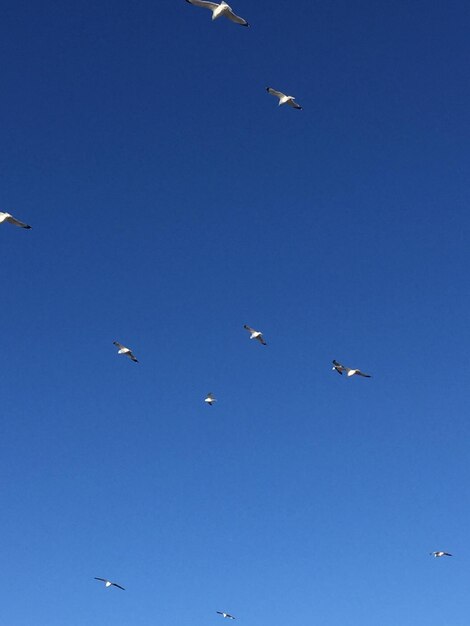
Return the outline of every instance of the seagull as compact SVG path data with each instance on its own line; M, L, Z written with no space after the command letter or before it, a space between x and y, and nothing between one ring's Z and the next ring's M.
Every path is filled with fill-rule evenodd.
M254 330L254 329L245 324L244 327L249 333L250 331L250 339L254 339L259 340L262 345L267 345L266 341L264 340L262 332Z
M436 558L440 558L445 556L450 557L454 556L453 555L449 553L442 551L438 551L430 553L430 555Z
M118 354L122 354L129 357L134 362L138 363L138 361L130 349L124 346L115 340L113 343L119 350L118 349Z
M303 108L295 102L295 96L289 96L270 87L267 88L268 93L279 98L279 106L287 104L296 109L300 110Z
M350 377L356 375L368 378L372 377L371 376L362 372L361 370L357 369L351 369L347 367L344 366L335 360L332 361L333 364L333 368L331 369L335 370L341 375L345 372L346 372L348 377Z
M29 229L33 228L31 226L20 221L14 218L11 214L4 212L0 212L0 224L4 222L8 222L14 225L21 227L25 229Z
M223 612L217 611L217 614L221 615L225 618L232 619L232 620L236 619L235 617L227 613Z
M211 406L212 406L213 403L217 401L215 397L214 397L212 393L208 393L207 397L205 398L204 402Z
M237 24L248 27L249 23L244 19L240 17L235 14L230 6L223 0L220 4L203 0L185 0L189 3L200 7L210 9L212 12L212 21L222 16L226 17Z
M122 590L125 590L125 588L120 585L116 583L103 578L95 577L95 580L97 580L105 583L105 587L108 588L112 586L114 586Z

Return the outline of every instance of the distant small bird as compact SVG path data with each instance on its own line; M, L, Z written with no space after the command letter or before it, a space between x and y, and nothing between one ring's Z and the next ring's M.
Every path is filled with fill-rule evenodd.
M29 229L33 228L31 226L20 221L15 218L10 214L5 212L0 212L0 224L4 222L8 222L14 225L21 227L25 229Z
M139 363L137 359L130 349L124 346L115 340L113 343L118 349L118 354L120 354L124 355L128 357L133 361L137 363Z
M344 366L335 360L332 361L333 364L333 368L331 369L335 370L341 375L345 372L346 372L348 377L350 377L356 375L368 378L372 377L371 376L362 372L361 370L357 369L351 369L347 367Z
M186 0L187 2L196 6L212 10L212 21L222 16L225 16L233 22L240 25L248 27L249 23L244 19L234 13L231 7L223 0L220 4L203 0Z
M436 558L439 558L447 556L448 557L452 557L453 555L449 553L442 551L438 551L430 553L430 555Z
M208 393L207 397L205 398L204 402L211 406L214 403L217 401L215 397L214 397L212 393Z
M225 618L235 620L233 619L237 619L235 617L227 613L223 612L217 611L217 614L221 615Z
M267 91L272 95L279 98L279 106L286 104L296 109L300 110L303 108L299 104L295 102L295 97L289 96L270 87L267 87Z
M95 580L97 580L105 583L105 587L108 588L112 586L114 586L122 590L126 590L122 586L116 583L103 578L95 577Z
M250 334L250 339L255 339L259 341L262 345L267 345L266 341L264 340L263 333L252 328L245 324L244 327Z

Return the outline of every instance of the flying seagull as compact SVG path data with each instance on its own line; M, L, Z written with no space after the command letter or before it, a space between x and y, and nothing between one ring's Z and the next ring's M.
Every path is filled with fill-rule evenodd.
M95 580L97 580L105 583L105 587L108 588L112 586L114 586L122 590L125 590L125 588L120 585L116 583L103 578L95 577Z
M430 555L436 558L440 558L445 556L450 557L454 556L453 555L449 553L442 551L438 551L430 553Z
M139 362L130 349L124 346L115 340L113 343L118 349L118 354L122 354L128 357L133 361L137 363Z
M215 397L214 397L212 393L208 393L207 397L205 398L204 402L211 406L212 406L213 403L217 401Z
M29 229L33 228L31 226L20 221L14 218L11 214L4 212L0 212L0 224L4 222L8 222L14 225L21 227L25 229Z
M257 331L245 324L244 327L250 334L250 339L255 339L259 341L262 345L267 345L266 341L264 340L263 333L259 331Z
M303 108L295 102L295 96L289 96L270 87L267 88L268 93L279 98L279 106L287 104L296 109L300 110Z
M196 6L212 10L212 21L222 16L226 17L237 24L248 27L249 23L244 19L234 13L231 7L223 0L220 4L203 0L185 0L188 2Z
M362 372L361 370L357 369L351 369L347 367L344 366L335 360L332 361L333 364L333 368L331 369L335 370L341 375L345 372L346 372L348 377L350 377L356 375L368 378L372 377L371 376Z
M235 617L227 613L223 612L217 611L217 614L221 615L225 618L235 620L233 619L237 619Z

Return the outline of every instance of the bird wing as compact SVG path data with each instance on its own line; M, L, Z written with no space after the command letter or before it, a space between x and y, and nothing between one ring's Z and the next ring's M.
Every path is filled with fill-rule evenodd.
M334 368L338 373L338 374L343 375L344 366L335 360L332 361Z
M256 331L252 328L245 324L244 327L248 332L252 333L256 332L258 331Z
M111 585L116 587L122 590L125 590L125 588L124 588L118 584L116 583L111 583Z
M6 218L6 219L8 222L14 225L27 229L31 229L31 226L20 221L16 219L12 216L11 215Z
M113 344L114 345L118 348L121 349L127 349L127 348L118 342L116 341L114 341Z
M372 376L370 375L366 374L359 370L356 370L356 374L363 377L369 378Z
M249 24L245 19L241 18L243 17L238 16L234 13L232 9L230 9L226 14L227 16L231 21L240 25L247 26L248 28Z
M262 334L260 334L259 336L258 334L258 337L255 338L263 344L261 345L267 345L267 344Z
M444 551L444 555L447 556L452 557L453 555L449 553L445 552Z
M280 99L286 96L285 95L285 94L281 92L277 91L270 87L268 87L267 90L270 94L279 98Z
M134 362L138 363L138 361L134 354L133 355L132 351L129 351L128 355L131 359Z
M104 582L108 582L107 580L102 578L96 577L93 578L96 580L98 580Z
M212 10L213 11L218 8L219 4L202 0L185 0L188 2L193 5Z
M288 105L296 109L300 110L303 108L297 103L296 103L294 99L291 99L287 101Z

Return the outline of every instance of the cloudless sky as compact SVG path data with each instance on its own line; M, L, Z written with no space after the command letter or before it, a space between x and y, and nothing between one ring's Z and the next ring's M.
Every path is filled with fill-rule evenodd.
M182 626L221 626L217 610L232 612L243 626L283 626L304 623L332 626L468 626L470 608L470 488L469 353L470 5L465 0L351 0L278 2L233 0L233 9L252 24L247 30L180 0L91 2L4 0L0 25L1 81L0 208L33 225L33 231L0 225L1 293L0 546L1 623L10 626ZM344 379L331 370L332 358L371 373L372 379ZM265 90L268 85L296 96L304 111L281 107ZM132 347L139 365L116 354L114 339ZM264 331L268 347L249 340L244 323ZM93 576L113 579L127 588L105 590ZM431 559L430 550L452 551L454 559ZM209 390L220 400L211 408L202 401Z

